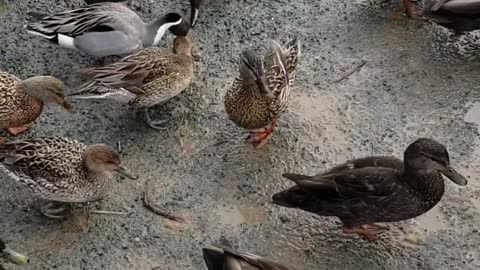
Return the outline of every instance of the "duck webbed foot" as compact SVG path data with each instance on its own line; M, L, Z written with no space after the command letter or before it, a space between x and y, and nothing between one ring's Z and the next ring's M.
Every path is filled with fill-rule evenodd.
M263 128L259 129L251 130L249 135L246 140L247 140L247 142L251 143L258 149L262 147L268 142L271 135L277 125L277 124L275 120L270 123L270 124Z
M15 136L23 132L24 132L32 127L32 125L30 124L25 125L16 127L14 127L8 128L6 129L9 134L13 136Z
M41 205L39 209L43 215L47 216L47 217L56 219L60 219L64 218L71 213L71 205L67 203L55 202L48 202L42 205Z
M149 127L150 127L157 130L163 130L167 128L166 123L167 125L168 119L169 118L165 118L156 120L152 120L149 114L148 108L146 108L145 111L145 115L146 121Z
M343 229L343 232L348 235L350 235L357 234L361 236L365 239L371 241L375 241L378 237L378 235L388 229L387 227L376 224L366 224L358 227L346 228Z

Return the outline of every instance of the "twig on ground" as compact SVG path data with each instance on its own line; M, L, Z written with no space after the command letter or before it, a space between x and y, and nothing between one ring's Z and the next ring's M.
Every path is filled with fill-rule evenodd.
M127 213L123 212L110 211L100 210L89 210L89 213L95 214L112 215L127 215Z
M143 202L146 208L150 210L154 213L161 216L171 220L184 223L185 221L184 217L177 216L168 212L164 210L160 209L160 207L154 204L151 200L148 194L148 185L150 181L151 180L148 180L145 185L146 186L145 190L143 194Z
M340 77L332 82L333 83L338 83L344 80L350 76L354 73L358 71L367 63L365 60L361 60L361 62L357 64L346 72Z

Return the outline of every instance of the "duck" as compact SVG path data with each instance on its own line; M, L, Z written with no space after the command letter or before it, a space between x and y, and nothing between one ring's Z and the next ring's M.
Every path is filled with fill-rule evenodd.
M422 12L423 17L437 24L450 29L457 35L460 35L464 33L480 29L480 0L425 0Z
M28 33L44 38L63 47L78 50L88 55L99 58L113 55L120 56L125 56L147 47L158 45L167 30L176 35L186 35L187 30L184 25L189 25L188 19L182 25L182 16L177 13L169 13L149 23L144 23L138 15L121 2L99 2L44 17L27 23L24 27ZM32 12L32 17L36 19L44 14L36 14Z
M65 93L66 86L57 78L50 76L36 76L23 80L20 79L14 75L6 72L0 71L0 129L6 129L8 133L14 136L27 130L32 126L32 122L38 118L42 111L45 104L58 104L64 107L68 112L73 113L75 108L66 100ZM5 140L1 139L2 143Z
M343 232L349 235L357 234L368 240L376 240L378 235L388 228L374 223L381 222L397 222L417 217L425 213L438 204L444 194L445 184L442 175L461 186L467 185L467 179L455 170L450 163L449 154L445 146L431 138L420 138L409 145L404 152L404 161L388 156L375 156L351 160L313 176L289 173L282 174L297 185L272 196L272 203L285 207L301 209L322 216L337 216L343 224Z
M8 247L4 241L0 238L0 270L4 270L4 269L1 263L2 260L6 261L6 262L18 265L24 265L29 263L29 259L28 257L13 250Z
M294 268L275 262L251 253L238 251L226 246L216 245L218 249L206 248L202 249L204 260L208 270L294 270Z
M200 7L204 1L205 0L190 0L191 11L190 16L190 21L192 29L194 27L195 27L198 17Z
M248 142L253 144L257 149L263 147L268 141L274 129L277 125L277 118L287 110L290 97L291 88L295 80L297 63L300 56L300 42L295 38L281 46L276 41L272 41L272 52L267 54L264 58L260 57L252 50L245 50L240 56L239 74L234 81L232 85L226 92L224 96L224 106L230 120L234 122L237 126L250 130L250 134L247 138Z
M131 179L137 178L122 165L119 155L107 145L99 144L86 145L76 140L60 137L41 138L12 141L0 145L0 164L8 176L29 189L35 197L48 201L39 210L46 216L52 218L63 218L69 207L69 203L84 203L98 200L104 197L110 186L114 172Z
M97 99L110 98L129 105L132 109L144 109L147 123L151 128L159 130L164 129L167 119L153 120L149 114L148 108L160 103L162 103L178 95L190 85L194 74L193 69L192 47L186 36L178 36L174 38L173 52L167 52L159 48L147 48L124 58L117 62L103 67L79 70L80 73L92 79L80 86L78 90L67 95L75 99Z

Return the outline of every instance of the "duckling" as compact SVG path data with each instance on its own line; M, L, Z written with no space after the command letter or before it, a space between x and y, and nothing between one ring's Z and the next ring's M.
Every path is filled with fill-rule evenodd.
M191 27L193 28L196 24L198 17L200 7L204 1L205 0L190 0L191 10L190 17Z
M0 162L10 177L29 188L35 196L48 201L59 202L64 205L55 208L55 203L48 203L40 209L44 215L54 218L65 217L60 213L66 211L65 203L79 203L95 201L103 198L108 190L112 177L113 171L132 179L136 179L121 163L119 155L109 147L103 144L86 145L75 140L58 137L13 141L0 145Z
M24 265L29 263L29 259L28 257L17 252L9 248L8 247L4 241L0 238L0 270L4 270L3 266L1 265L1 261L4 260L7 262L14 264L20 265Z
M146 47L158 45L167 30L169 30L175 35L186 35L188 30L184 28L184 24L182 24L182 16L176 13L169 13L147 24L133 11L127 7L124 3L106 2L96 1L97 3L47 16L33 22L28 23L25 27L28 33L45 38L50 41L66 48L79 50L89 55L96 57L103 57L113 55L127 55ZM38 14L32 17L39 18ZM189 26L189 21L185 23Z
M190 43L186 37L182 36L177 36L174 40L174 53L167 53L158 48L148 48L120 60L120 61L104 67L98 68L86 69L81 71L84 75L92 77L92 80L81 86L79 90L67 95L79 99L100 98L109 98L128 104L134 109L144 108L147 122L150 127L156 129L162 129L166 120L152 121L147 108L166 101L178 95L189 86L193 76L193 69L192 48Z
M445 146L434 140L426 138L420 138L408 146L404 153L404 161L391 157L378 156L352 160L314 176L310 176L287 173L283 176L295 182L296 186L273 195L272 199L274 204L291 208L297 208L323 216L337 216L343 224L343 231L348 234L358 234L369 240L375 240L378 234L387 228L373 223L378 222L394 222L410 219L423 214L436 205L441 199L444 193L444 181L442 175L446 176L455 183L462 186L467 185L467 180L451 166L448 152Z
M276 119L286 111L290 97L291 88L295 79L295 71L298 59L300 55L300 44L297 39L293 39L281 47L276 41L272 41L272 45L273 52L262 58L258 57L253 51L248 50L243 52L241 56L240 69L240 74L235 80L233 84L227 91L224 97L224 103L225 109L230 119L238 126L250 130L250 134L246 140L251 143L257 148L263 147L268 141L272 132L276 126Z
M480 29L480 0L425 0L422 15L426 18L442 26L453 30L456 35L459 35L463 33Z
M220 251L213 249L205 248L202 250L204 259L207 266L208 270L295 270L288 266L278 263L269 260L256 255L250 253L237 251L229 247L221 246L216 246Z
M5 129L14 136L30 128L30 124L41 114L44 104L56 103L62 105L68 112L73 113L73 106L66 100L64 92L65 86L60 80L50 76L37 76L29 78L25 80L21 80L15 76L5 72L0 71L0 128Z

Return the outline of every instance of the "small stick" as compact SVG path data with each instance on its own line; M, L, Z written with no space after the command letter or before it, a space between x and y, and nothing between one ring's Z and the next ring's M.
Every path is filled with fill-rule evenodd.
M96 214L113 215L127 215L127 213L123 212L108 211L102 210L89 210L90 213Z
M354 73L360 70L367 62L364 60L360 60L362 61L347 71L344 75L337 79L332 82L333 83L338 83L344 80L350 76Z
M143 201L145 206L154 213L161 216L171 220L184 223L185 221L186 220L182 217L176 216L161 209L156 205L153 204L150 199L146 190L143 195Z

